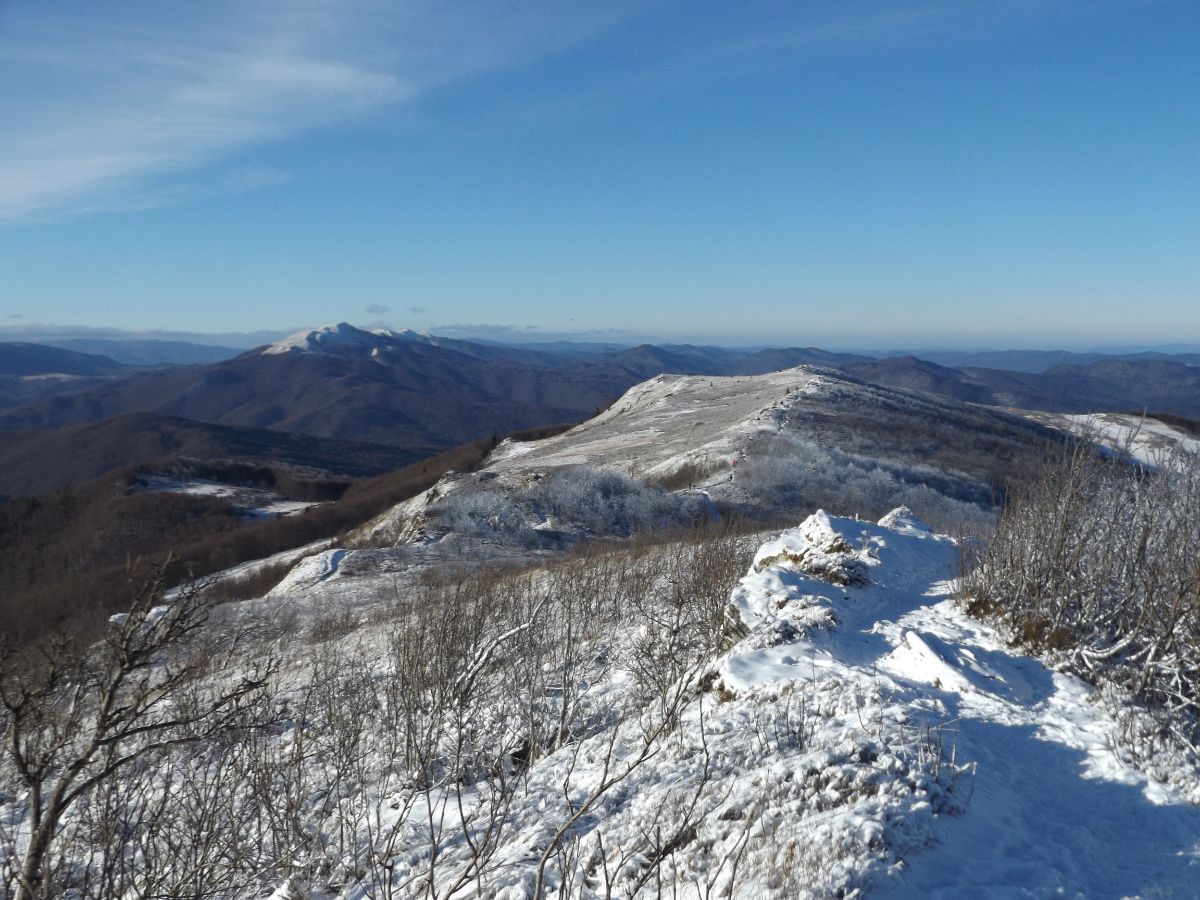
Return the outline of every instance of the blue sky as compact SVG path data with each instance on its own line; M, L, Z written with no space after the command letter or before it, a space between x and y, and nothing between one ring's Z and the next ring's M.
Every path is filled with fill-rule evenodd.
M0 274L0 325L12 334L40 323L219 332L296 327L345 320L451 333L854 346L1068 346L1200 341L1200 6L1194 3L919 0L909 3L416 3L352 0L79 3L0 0Z

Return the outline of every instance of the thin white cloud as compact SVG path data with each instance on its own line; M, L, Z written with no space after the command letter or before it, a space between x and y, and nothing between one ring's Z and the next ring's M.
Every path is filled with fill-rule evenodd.
M205 3L140 1L118 3L0 4L0 138L0 220L18 220L100 209L135 208L214 190L212 178L204 188L160 184L261 144L344 121L387 105L409 101L437 85L521 61L582 39L611 21L613 13L578 15L567 10L521 17L503 4L396 4L366 0L211 0ZM215 190L248 189L244 183Z
M815 45L892 41L990 27L1080 5L1080 0L948 0L821 2L789 8L770 0L674 7L662 0L611 0L605 3L560 2L537 5L509 0L128 0L106 4L91 0L0 0L0 218L0 222L153 206L276 183L291 176L242 159L257 146L362 118L372 112L415 100L438 87L560 53L639 15L650 25L622 46L622 64L592 85L591 91L654 93L681 81L706 77L732 59L755 60L772 52L793 53ZM571 96L558 99L564 109L592 109L585 86L571 82ZM237 172L273 171L255 184Z
M171 21L155 27L136 21L99 22L100 16L120 17L120 7L107 5L96 12L77 11L78 19L20 21L30 10L9 11L1 22L0 71L7 74L0 112L5 121L23 123L21 128L5 129L0 139L0 219L18 219L67 207L85 208L110 196L141 188L145 178L186 170L259 142L330 122L370 106L404 97L405 87L393 74L322 59L304 46L303 35L282 33L282 26L263 17L231 16L229 22L197 32L189 43L171 36Z
M587 329L564 331L545 330L535 325L502 324L496 323L447 323L431 325L429 329L430 333L445 337L468 339L480 339L504 342L534 342L539 343L564 340L571 341L604 342L627 344L648 341L661 341L660 338L619 328Z
M249 332L196 332L155 329L137 330L81 325L59 325L31 322L0 325L0 341L45 341L71 339L152 340L182 341L205 344L244 348L250 348L273 342L303 329L295 327Z

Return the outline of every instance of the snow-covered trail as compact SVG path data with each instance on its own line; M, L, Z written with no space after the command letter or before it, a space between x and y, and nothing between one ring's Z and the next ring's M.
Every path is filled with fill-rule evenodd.
M965 813L938 817L935 844L908 857L898 879L874 885L878 895L906 898L1015 897L1200 897L1200 808L1179 791L1154 782L1118 760L1109 745L1118 725L1085 684L1006 647L991 628L966 616L949 599L953 544L924 530L910 515L896 515L878 525L817 515L763 548L733 598L744 620L763 637L757 648L731 654L723 666L724 678L734 688L749 688L783 680L837 678L875 687L914 724L936 726L958 761L978 764ZM799 639L769 640L795 626L812 631Z
M937 846L909 860L912 868L890 895L911 898L992 896L1035 897L1192 897L1200 895L1200 808L1118 762L1108 744L1115 723L1090 701L1092 691L1073 677L1050 672L1039 663L998 646L995 636L944 602L915 609L896 624L922 637L931 651L954 670L975 675L965 687L936 689L947 715L946 738L955 742L958 757L977 762L973 793L965 815L940 821ZM984 661L990 677L976 675L964 662Z

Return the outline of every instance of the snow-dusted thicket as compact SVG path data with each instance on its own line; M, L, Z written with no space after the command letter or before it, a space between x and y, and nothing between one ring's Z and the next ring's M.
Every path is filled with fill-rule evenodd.
M1200 456L1181 453L1157 468L1143 468L1082 447L1049 465L1008 504L997 531L963 581L962 594L972 612L1002 622L1016 639L1049 656L1091 681L1115 685L1155 715L1131 719L1126 733L1127 751L1139 754L1153 766L1156 740L1166 737L1190 749L1194 765L1200 748Z
M155 703L145 732L129 727L98 743L69 722L102 722L108 713L58 680L39 695L35 677L3 673L6 735L14 729L14 705L31 696L39 728L23 725L22 740L52 740L50 763L34 771L10 751L0 765L0 887L21 897L254 896L274 890L276 897L656 896L679 889L705 897L788 897L852 892L893 870L900 856L927 843L937 811L959 808L962 768L948 762L949 747L936 729L922 728L888 698L876 675L844 666L765 677L776 643L803 641L805 629L836 629L837 615L798 617L782 632L778 623L786 605L800 611L851 588L837 573L876 567L887 529L874 529L876 548L854 547L822 517L784 542L788 553L760 559L729 601L754 545L733 536L595 550L526 571L430 572L414 594L377 606L369 627L328 643L241 644L246 634L161 635L162 608L140 606L119 626L122 634L148 636L153 648L134 688L117 685L113 704L136 723L143 703ZM70 803L48 828L40 798L66 777L80 752L89 756ZM894 539L927 544L943 564L949 543L898 531ZM252 663L274 672L265 690L237 676ZM30 866L31 835L48 838Z
M901 504L950 533L979 533L993 525L989 488L975 481L947 474L931 467L893 463L874 457L861 457L790 435L768 435L753 441L737 466L731 484L710 488L709 493L728 494L732 487L737 498L723 501L724 508L745 517L769 521L803 515L817 508L835 507L865 518L876 518ZM719 514L707 495L697 491L670 491L611 468L573 465L552 469L522 487L499 479L465 484L448 493L426 510L429 531L472 539L488 539L532 548L568 536L623 536L704 524Z
M833 508L875 519L897 506L906 506L943 531L958 533L976 533L992 524L989 509L994 500L986 486L965 477L956 477L929 465L892 463L878 456L861 456L794 435L779 434L752 443L735 476L743 491L755 500L755 505L775 513L806 508Z
M564 533L582 537L594 536L625 537L640 532L675 529L708 522L711 508L703 496L693 493L673 493L656 486L650 486L615 469L601 469L579 464L554 470L521 489L504 488L492 481L459 487L432 506L427 513L431 529L469 538L489 538L531 547Z

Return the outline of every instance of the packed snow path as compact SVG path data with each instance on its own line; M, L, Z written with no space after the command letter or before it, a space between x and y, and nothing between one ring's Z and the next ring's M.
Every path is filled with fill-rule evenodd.
M916 680L935 671L938 661L965 677L960 682L945 678L938 693L961 757L977 762L974 790L965 816L939 823L939 844L925 856L913 857L911 872L894 894L905 897L954 897L994 895L1002 888L1012 896L1153 897L1193 897L1200 894L1200 811L1183 797L1156 785L1118 763L1109 745L1115 727L1110 718L1089 702L1092 691L1075 678L1047 671L1040 663L1005 651L988 631L963 617L945 602L905 614L892 630L923 637L927 653L894 651L888 670Z
M893 514L877 526L818 514L759 551L753 572L734 593L734 603L756 632L779 631L784 620L818 626L807 639L729 655L722 665L727 683L736 688L759 686L784 678L818 678L847 666L878 679L881 692L915 720L937 725L957 761L977 764L965 814L938 817L934 846L910 856L896 880L875 885L879 894L900 897L1200 897L1200 809L1179 792L1155 783L1117 760L1110 746L1118 725L1092 699L1094 691L1074 677L1049 671L1038 661L1008 649L991 629L967 617L947 598L953 553L949 540L931 535L908 514ZM820 574L846 585L817 586L810 574Z

